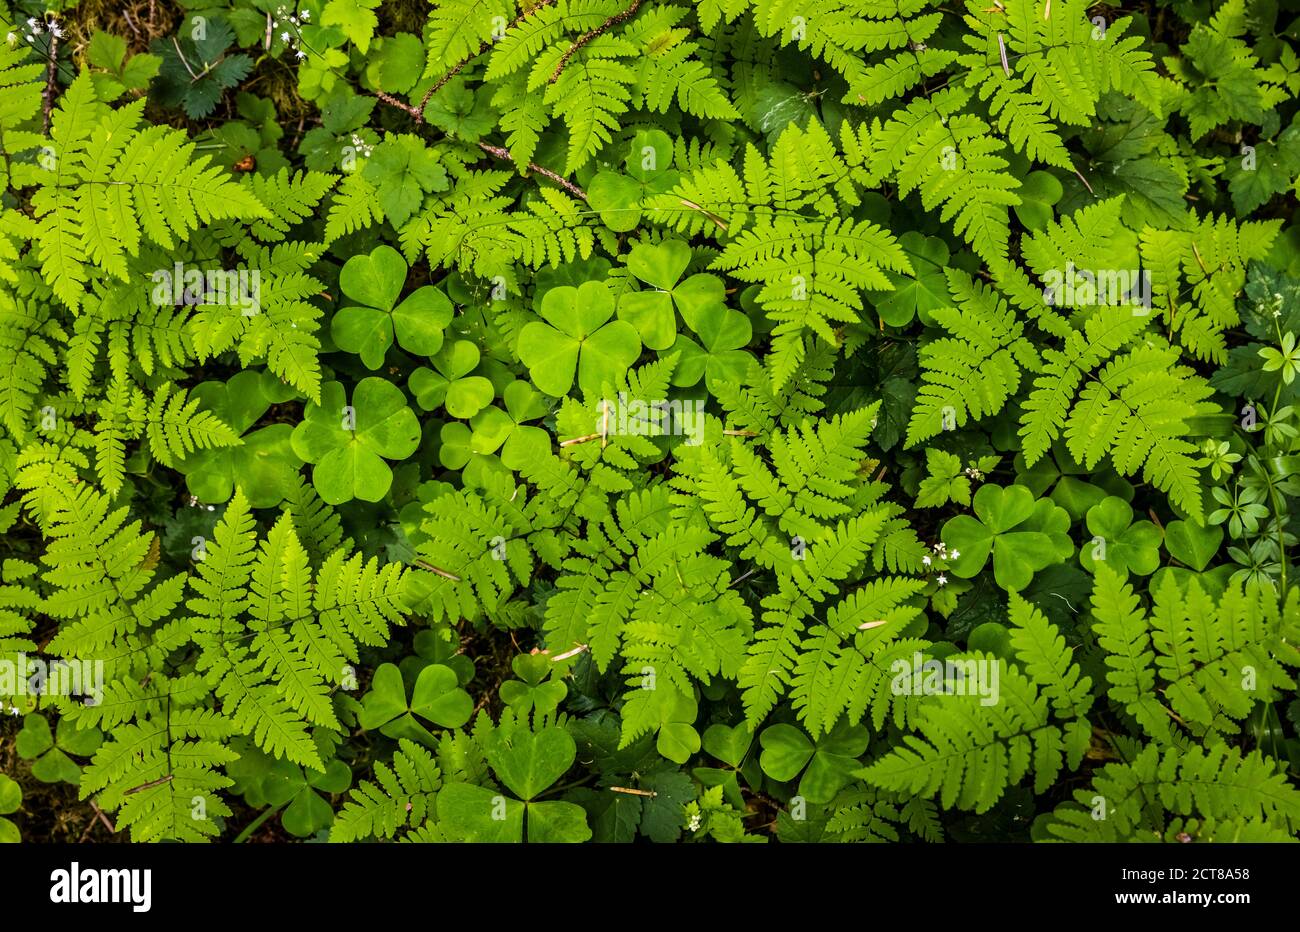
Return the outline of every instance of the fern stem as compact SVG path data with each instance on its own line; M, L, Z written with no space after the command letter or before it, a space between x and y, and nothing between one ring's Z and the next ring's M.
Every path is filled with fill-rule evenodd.
M418 123L423 123L423 108L417 108L412 105L407 104L395 97L386 93L381 90L376 90L376 97L381 101L402 110L407 113Z
M481 43L477 51L458 62L440 79L427 90L422 99L420 107L421 113L433 95L439 90L468 64L491 47L493 43L503 38L505 34L501 36L494 36L492 40ZM506 26L506 31L516 26L528 17L553 4L557 0L542 0L537 5L521 13Z
M633 0L632 4L625 10L606 19L601 25L579 37L563 55L553 71L548 83L554 84L558 79L568 61L578 50L613 26L619 25L634 15L640 6L641 0Z
M462 581L460 577L445 570L439 568L422 560L417 559L413 562L417 566L449 580L457 582Z
M145 783L129 789L125 790L122 795L127 796L166 784L173 780L173 774L170 773L162 777Z
M540 166L530 161L527 168L532 172L547 178L584 202L587 201L587 194L579 187L554 171ZM504 147L491 145L480 141L478 145L482 150L501 160L513 162L514 160L510 150Z

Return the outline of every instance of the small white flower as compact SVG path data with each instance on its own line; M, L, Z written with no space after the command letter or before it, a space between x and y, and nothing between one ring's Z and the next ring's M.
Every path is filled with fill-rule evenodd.
M63 33L57 22L51 22L49 25L50 33L56 38L62 38Z
M696 831L700 828L702 821L699 814L693 814L688 823L688 830L692 831Z
M310 11L305 10L301 12L300 16L303 22L310 22Z
M298 49L295 54L298 60L305 60L306 54L302 49Z
M26 24L28 27L32 29L36 28L36 19L33 17L27 19Z
M929 555L922 556L922 561L923 565L927 566L931 565L931 559Z
M292 25L298 25L298 20L296 16L290 16L289 20Z
M9 32L6 37L7 44L13 45L17 41L17 37L15 33Z
M287 31L281 32L281 39L286 42L291 42L291 34Z
M960 558L960 552L955 550L951 552L950 556L953 560Z
M942 574L937 577L937 581L940 586L946 585L947 580L945 575Z

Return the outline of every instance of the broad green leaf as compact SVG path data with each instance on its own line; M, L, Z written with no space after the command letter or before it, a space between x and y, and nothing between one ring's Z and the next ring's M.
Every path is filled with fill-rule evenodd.
M555 782L572 766L576 753L576 745L567 731L557 726L550 726L535 732L520 729L504 736L498 733L488 747L488 759L497 775L508 788L525 801L529 801Z

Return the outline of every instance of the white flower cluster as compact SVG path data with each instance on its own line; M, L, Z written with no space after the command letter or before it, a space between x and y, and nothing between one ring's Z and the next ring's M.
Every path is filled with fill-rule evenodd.
M355 149L358 156L369 158L373 151L374 145L368 143L361 137L355 133L350 136L350 143Z
M960 552L954 549L950 553L942 541L933 545L932 549L940 560L945 560L956 559L960 557ZM933 562L932 558L928 554L922 557L922 564L927 567L931 566ZM947 581L946 575L941 573L936 580L940 586L946 585Z
M271 20L272 29L280 28L284 22L293 27L293 31L285 29L280 32L280 38L286 43L287 47L294 50L296 58L301 61L306 59L307 54L301 46L301 38L300 27L310 21L310 12L305 10L300 13L291 12L285 6L278 6L275 15Z
M978 481L982 481L985 475L977 467L969 466L963 471L968 478Z
M62 29L53 15L49 14L49 18L43 21L33 17L28 18L25 23L27 30L24 37L28 43L35 43L35 37L45 34L46 29L54 39L62 38L64 34ZM5 40L11 45L17 44L18 36L13 32L9 32Z

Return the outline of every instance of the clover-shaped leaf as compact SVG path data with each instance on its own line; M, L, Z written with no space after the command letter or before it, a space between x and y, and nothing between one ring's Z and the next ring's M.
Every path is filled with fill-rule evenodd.
M287 424L271 424L242 436L242 444L196 451L176 466L185 476L188 490L203 503L217 504L229 501L236 485L240 485L253 508L269 508L279 504L292 489L303 460L293 449L291 442L293 427ZM244 369L227 382L213 381L201 383L192 390L190 397L199 399L201 408L210 411L241 435L262 417L275 399L268 397L263 387L271 376Z
M427 744L431 735L413 716L444 727L455 728L467 722L473 710L473 703L467 692L460 688L456 672L446 665L432 664L424 667L417 676L409 703L401 671L396 665L387 662L377 669L369 692L363 697L359 723L366 730L380 730L382 734L395 739L404 737Z
M952 518L944 525L941 534L948 551L958 554L947 562L952 572L961 578L972 578L982 570L992 552L995 581L1007 591L1019 591L1029 584L1035 572L1068 558L1074 551L1068 534L1070 515L1047 499L1035 500L1033 494L1023 486L1015 485L1005 488L985 484L974 494L973 507L976 516L962 515Z
M345 306L336 313L331 323L331 335L339 348L358 355L369 369L379 369L394 338L403 349L415 355L432 356L442 348L444 330L453 317L454 307L445 294L435 286L422 286L397 305L397 299L406 280L408 266L399 252L383 244L367 255L352 256L340 272L340 286L345 295L360 304Z
M274 807L287 806L281 814L281 822L288 832L297 837L309 837L329 827L334 821L334 808L321 794L337 794L345 792L352 783L352 773L346 763L336 759L330 760L323 771L311 770L282 759L272 760L260 787L265 804Z
M640 243L630 251L627 261L628 270L638 279L656 289L651 291L629 291L619 299L618 316L636 326L644 344L650 349L663 350L671 346L677 333L675 308L693 331L699 333L706 316L724 307L725 288L721 279L711 274L698 273L680 281L691 259L691 248L681 240L667 239L658 244Z
M739 768L744 760L753 740L752 726L747 722L742 722L734 727L719 723L711 724L703 735L702 744L705 751L733 768Z
M1032 467L1027 465L1022 454L1017 454L1014 463L1017 473L1016 484L1025 485L1037 498L1047 494L1055 504L1067 511L1073 521L1081 521L1089 510L1109 495L1130 499L1133 493L1132 487L1110 467L1085 468L1075 461L1063 443L1053 444L1050 455L1039 458Z
M699 344L684 335L679 334L670 351L681 354L671 382L678 387L688 387L697 383L702 375L711 393L719 383L741 383L754 357L743 349L752 339L752 329L748 316L720 305L714 305L698 311L693 328L700 337Z
M1216 554L1223 539L1224 532L1221 526L1208 526L1202 527L1188 521L1174 520L1165 527L1164 542L1170 556L1194 570L1201 571L1207 567Z
M708 726L702 737L702 749L727 767L712 767L702 766L692 768L692 774L704 787L722 787L725 796L735 806L743 808L745 803L740 784L740 776L751 786L759 784L763 776L758 756L750 753L754 737L752 726L743 722L734 727L719 723Z
M493 400L496 392L490 379L480 375L470 375L480 366L481 354L476 344L468 340L457 340L444 346L432 359L433 369L421 367L412 372L408 384L420 407L429 412L443 406L452 417L470 419Z
M557 726L548 726L534 733L522 727L496 730L487 746L488 761L502 783L523 800L530 801L558 780L572 765L576 756L576 744L566 730Z
M540 314L546 322L534 321L523 328L519 340L519 354L538 388L550 395L563 396L571 389L576 374L580 389L590 397L598 396L606 383L613 384L635 361L641 352L641 343L635 327L624 320L609 320L614 314L614 297L604 282L588 281L579 287L563 286L551 289L541 300Z
M469 443L471 453L490 454L500 450L501 460L508 469L517 470L550 448L550 435L541 428L526 426L523 422L543 417L546 413L546 406L543 396L527 382L516 380L506 387L504 394L505 410L493 406L485 408L469 421L472 432Z
M459 680L454 670L445 665L434 664L424 668L417 677L411 698L410 711L423 718L445 727L458 727L468 721L473 709L473 702L468 693L459 687Z
M502 683L500 689L500 699L515 710L516 715L523 715L534 709L538 715L547 715L555 710L568 693L567 685L558 676L550 678L552 674L558 667L546 654L520 654L512 660L512 670L519 679L509 680Z
M56 729L53 733L46 718L37 712L24 717L24 724L15 741L15 748L21 758L33 761L32 775L44 783L64 782L76 785L80 783L81 767L70 756L91 757L102 742L102 732L96 727L78 728L67 718L60 718Z
M694 725L698 715L698 702L693 695L684 694L675 689L662 689L649 688L633 690L623 708L624 729L632 733L653 729L657 732L656 749L660 755L677 764L683 764L702 747L702 740Z
M451 422L441 427L440 438L439 459L443 466L450 470L462 470L473 456L472 441L472 433L470 427L460 422Z
M315 464L312 474L313 483L325 503L336 505L354 499L372 502L381 500L392 484L392 472L385 460L401 460L411 455L420 446L420 426L400 389L383 378L371 377L358 382L351 404L347 406L345 390L341 384L332 381L323 387L321 404L308 403L303 419L292 432L292 449L305 461Z
M1017 193L1022 202L1014 207L1015 213L1027 229L1036 231L1047 227L1053 219L1053 206L1059 202L1063 195L1063 188L1059 180L1047 171L1032 171L1025 176Z
M945 271L949 263L949 249L942 239L924 236L914 231L907 231L899 237L899 246L907 253L914 272L908 273L886 270L885 275L895 287L892 291L871 292L871 296L882 321L891 326L905 326L919 314L925 323L934 324L929 312L952 304Z
M1109 496L1088 511L1085 524L1093 536L1080 550L1080 563L1089 571L1094 573L1097 562L1103 561L1122 576L1129 572L1143 576L1152 574L1159 566L1159 554L1162 535L1153 522L1145 520L1133 522L1134 513L1131 506L1121 498Z
M578 805L564 801L535 801L537 796L557 781L572 765L576 757L576 743L564 728L552 725L533 732L513 722L508 728L503 724L491 732L485 743L488 761L498 778L517 798L511 798L485 787L459 783L447 784L437 795L438 820L455 836L471 842L518 842L524 837L526 816L527 841L532 842L583 842L591 837L585 811Z
M617 232L631 231L639 224L646 203L655 196L671 191L680 179L679 173L671 168L673 157L672 140L663 130L640 130L631 141L625 161L625 172L607 170L597 173L588 187L588 202L608 228Z
M23 796L21 788L18 783L6 775L0 773L0 816L8 815L17 812L21 806ZM20 843L21 837L18 828L8 819L0 818L0 844L7 843Z
M798 793L813 803L827 803L850 781L852 772L858 767L858 758L866 749L869 739L868 730L860 725L850 725L846 720L814 743L801 728L787 724L776 724L765 729L760 736L760 766L766 775L779 782L789 782L802 773Z

